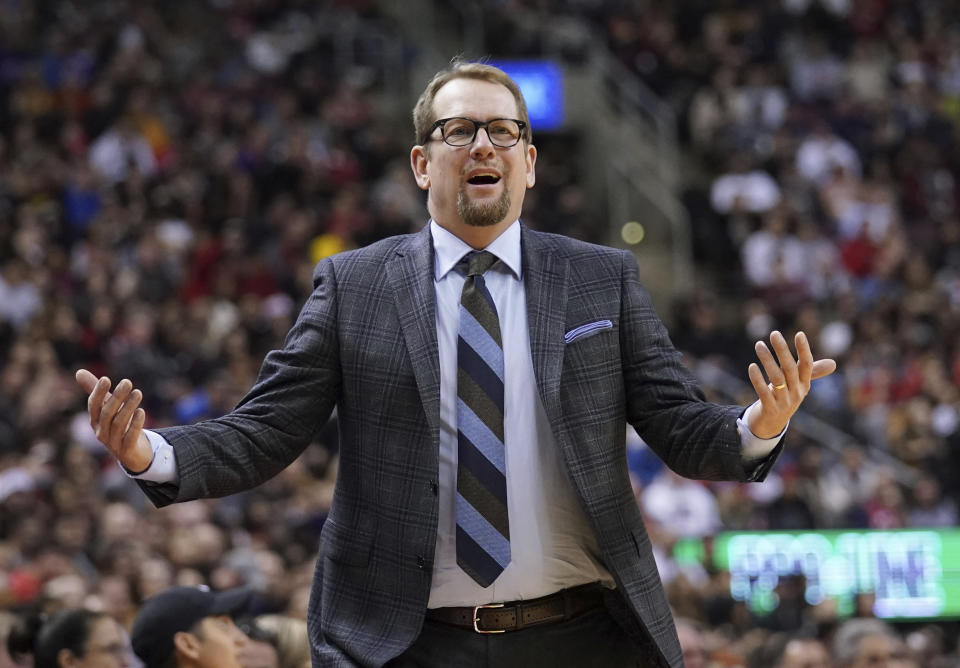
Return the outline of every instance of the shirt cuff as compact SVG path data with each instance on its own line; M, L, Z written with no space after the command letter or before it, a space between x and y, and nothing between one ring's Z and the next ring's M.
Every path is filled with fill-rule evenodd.
M741 439L743 457L748 460L762 459L771 453L783 436L789 424L789 420L782 432L773 438L765 439L755 436L749 428L749 418L754 410L759 410L760 401L757 400L747 408L743 416L737 420L737 426Z
M147 429L143 431L151 445L153 453L153 459L147 469L137 474L132 473L122 466L121 467L128 477L138 480L157 483L163 483L178 484L179 478L174 450L167 440L157 433Z

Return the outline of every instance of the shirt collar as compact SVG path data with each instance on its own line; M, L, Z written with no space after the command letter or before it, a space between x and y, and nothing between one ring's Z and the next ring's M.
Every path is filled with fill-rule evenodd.
M467 253L475 249L431 219L430 226L434 250L435 280L439 281L445 277ZM521 227L518 219L484 249L494 254L514 275L518 279L522 278L521 269Z

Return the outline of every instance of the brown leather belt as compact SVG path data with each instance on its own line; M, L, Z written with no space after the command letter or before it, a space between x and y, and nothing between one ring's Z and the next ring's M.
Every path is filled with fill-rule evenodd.
M449 607L428 609L425 617L429 620L470 630L483 634L498 633L518 630L537 625L566 621L602 605L605 588L597 582L568 589L540 598L466 607Z

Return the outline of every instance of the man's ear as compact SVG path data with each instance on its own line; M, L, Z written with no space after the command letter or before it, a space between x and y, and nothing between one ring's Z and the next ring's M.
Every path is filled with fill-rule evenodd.
M534 185L536 180L535 173L535 166L537 155L536 147L531 144L526 147L525 163L526 181L527 188L532 188Z
M416 145L411 150L410 158L412 170L418 187L423 190L428 190L430 186L430 181L427 169L429 158L427 154L427 149L421 145Z
M199 657L200 651L200 642L198 637L194 634L187 631L176 632L173 638L174 650L178 655L195 660Z
M70 649L60 649L57 654L57 665L69 668L79 665L80 661Z

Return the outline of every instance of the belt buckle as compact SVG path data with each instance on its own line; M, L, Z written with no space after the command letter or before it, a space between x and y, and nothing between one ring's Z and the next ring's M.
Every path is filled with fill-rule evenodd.
M479 634L497 634L504 633L506 629L494 630L486 630L478 628L479 616L479 609L496 608L503 608L505 604L501 603L496 604L487 604L474 606L473 613L473 630Z

